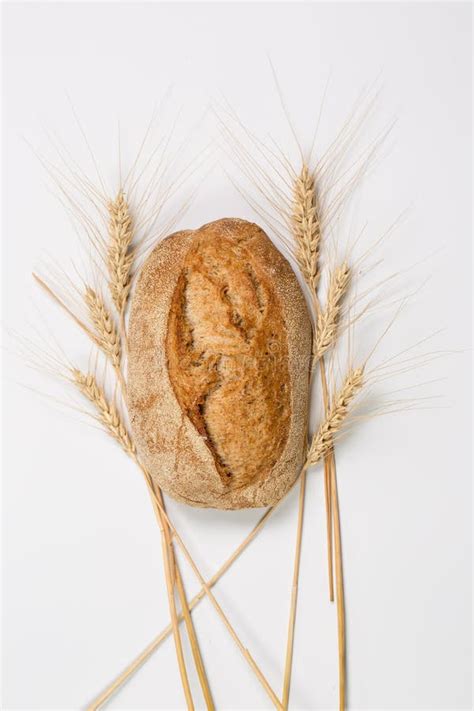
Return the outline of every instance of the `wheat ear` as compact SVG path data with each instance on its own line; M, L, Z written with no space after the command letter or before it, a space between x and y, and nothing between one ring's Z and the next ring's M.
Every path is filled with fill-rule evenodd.
M131 284L131 273L134 255L132 247L133 233L133 225L131 215L123 191L119 191L115 200L109 202L108 206L109 218L109 242L107 256L107 265L109 276L109 287L112 298L118 312L122 317L129 296Z
M110 361L115 369L119 370L121 359L121 348L120 337L117 330L112 316L106 306L103 299L95 290L87 285L84 294L84 300L87 307L91 324L93 328L95 339L98 346Z
M334 442L334 437L341 428L345 421L350 407L354 399L360 391L364 383L364 368L360 367L351 370L347 376L341 389L336 395L326 418L313 437L307 458L309 466L316 464L326 453L332 449Z
M303 164L300 174L294 183L293 208L291 219L292 232L296 241L296 258L302 274L311 290L315 290L319 277L319 265L321 230L315 180L307 165Z
M108 399L103 389L99 384L95 376L90 373L84 373L78 369L74 368L71 371L72 380L78 389L95 408L97 412L97 418L103 426L106 431L119 443L127 454L131 456L135 456L135 447L121 419L118 411L114 403Z
M320 310L317 316L317 319L313 360L313 366L315 366L322 356L336 341L341 313L341 306L350 284L351 271L347 263L343 263L331 274L328 290L326 306L324 310Z

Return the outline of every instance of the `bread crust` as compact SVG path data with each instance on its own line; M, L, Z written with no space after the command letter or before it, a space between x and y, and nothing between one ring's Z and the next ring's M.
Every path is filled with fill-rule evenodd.
M174 498L193 506L234 509L273 505L285 495L300 472L303 461L307 426L309 369L311 360L311 324L304 296L290 265L259 226L241 219L226 218L206 225L198 229L178 232L166 238L155 247L142 267L132 299L129 327L127 403L133 437L140 457L157 485ZM236 487L224 480L207 438L202 434L180 406L170 372L167 351L167 335L177 286L189 253L203 238L207 240L232 240L250 250L254 262L272 285L286 332L285 365L289 380L289 414L286 436L280 455L269 471L253 477L250 483Z

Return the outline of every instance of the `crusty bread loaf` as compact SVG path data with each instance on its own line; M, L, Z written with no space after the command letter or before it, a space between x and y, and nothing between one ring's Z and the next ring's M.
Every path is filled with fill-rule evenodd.
M132 431L140 458L148 468L155 482L173 497L192 505L229 509L273 505L287 492L300 470L303 459L307 424L308 384L311 344L311 326L303 294L290 266L259 226L239 219L222 219L192 231L177 232L158 244L143 265L132 301L129 329L128 402Z

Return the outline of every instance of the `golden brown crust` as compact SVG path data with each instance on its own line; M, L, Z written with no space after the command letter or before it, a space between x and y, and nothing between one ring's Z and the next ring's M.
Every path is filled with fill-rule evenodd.
M286 493L301 469L306 431L311 328L304 298L291 267L258 226L239 219L222 219L196 230L176 233L157 245L143 266L133 298L129 330L128 403L133 433L139 454L159 486L174 497L192 505L229 509L273 505Z

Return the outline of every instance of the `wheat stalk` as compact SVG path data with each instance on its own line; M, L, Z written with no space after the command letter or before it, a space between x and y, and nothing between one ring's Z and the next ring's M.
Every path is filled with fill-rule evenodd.
M165 560L165 571L168 587L169 604L179 664L188 707L193 708L192 700L184 660L178 626L178 619L174 600L170 548L171 539L169 537L172 533L188 562L201 584L205 592L245 658L277 708L282 708L281 703L253 658L244 646L196 565L187 548L173 525L169 519L164 508L160 490L156 490L148 472L138 459L135 448L114 404L108 400L103 389L98 383L94 375L84 373L78 369L72 369L71 373L73 381L80 391L95 407L99 420L109 434L120 443L125 452L135 461L142 471L151 495L154 508L163 536L163 549ZM198 642L194 639L193 644Z
M155 638L107 687L88 707L88 711L96 711L117 692L120 687L145 663L161 644L172 632L172 627L169 623ZM250 532L234 551L207 582L207 587L213 587L221 578L247 547L254 539L264 526L278 506L278 504L274 507L268 508ZM198 603L205 597L206 591L202 586L199 592L188 602L188 609L190 613ZM183 621L185 615L185 611L183 607L183 611L178 618L179 623Z
M84 294L84 300L87 307L91 324L94 330L94 334L97 345L110 360L115 369L119 369L121 360L121 348L120 337L117 330L112 316L106 306L103 299L95 290L87 285Z
M293 207L291 218L292 231L296 241L296 258L302 274L311 290L315 291L319 277L319 264L321 233L321 229L315 180L307 165L304 163L300 173L294 184Z
M293 186L292 229L297 248L296 255L303 277L308 285L313 312L314 332L313 359L312 371L319 362L323 402L326 419L321 427L330 427L334 412L330 404L324 360L324 353L336 341L342 300L348 289L350 278L350 269L345 262L335 271L330 280L326 309L322 312L317 291L320 273L319 259L322 235L321 228L322 222L314 174L304 162L301 171ZM344 601L343 597L341 548L339 515L336 485L336 471L332 438L320 443L317 450L312 446L308 455L307 467L324 458L324 473L329 589L330 600L334 600L333 565L333 524L335 542L339 653L340 707L343 708L345 701L345 665L340 661L345 659ZM288 630L283 691L284 708L288 708L293 654L293 645L301 551L304 509L305 479L303 474L299 502L296 547L295 552L292 594Z
M350 370L346 377L343 386L334 398L333 403L325 420L314 435L310 447L307 458L308 465L311 466L320 461L333 447L334 437L341 428L345 421L350 407L354 399L358 394L363 386L364 382L364 366Z
M107 204L108 216L108 243L103 241L98 228L85 217L84 224L86 232L94 247L103 246L103 255L108 275L108 288L118 316L118 328L100 293L87 286L81 295L86 307L89 323L84 323L48 285L35 275L37 282L74 320L107 357L113 366L121 394L125 396L126 384L121 368L121 357L127 341L125 316L131 288L133 263L135 255L134 234L135 227L122 187L114 200L109 200ZM83 395L95 408L95 418L122 447L127 454L145 471L138 459L133 442L123 423L114 398L110 400L94 374L84 373L78 369L68 367L68 377ZM144 475L149 486L153 504L162 535L164 562L171 618L179 666L188 709L194 708L186 670L178 626L174 589L175 579L180 573L172 550L171 531L164 508L160 489L155 489L147 474ZM197 661L198 673L208 708L213 708L211 696L191 619L189 615L186 621L193 653ZM179 593L182 605L188 607L183 586L179 585Z
M284 673L283 688L283 695L282 700L284 710L288 709L291 678L295 627L296 612L302 544L303 519L306 489L306 467L302 470L299 499L298 519L293 577L287 639L286 660Z
M133 235L130 212L121 190L115 201L110 201L108 205L110 218L109 225L110 244L107 253L107 265L109 273L109 287L120 321L120 335L100 293L86 285L83 296L92 329L79 319L44 281L34 273L33 275L38 284L58 303L110 360L117 376L122 394L125 394L126 385L121 369L122 338L126 344L125 312L131 285L133 257L131 246ZM99 385L95 375L69 368L71 381L94 407L97 413L96 418L104 428L122 447L127 454L137 461L135 447L121 419L115 403L107 398L103 387ZM171 540L168 527L162 518L162 508L153 503L162 534L163 550L166 557L164 562L171 616L179 667L188 708L194 708L185 665L178 625L174 593L174 579L178 573L176 560L171 551ZM191 618L187 627L194 656L197 661L199 678L208 707L212 709L212 700ZM185 601L184 588L180 588L180 596L183 606ZM159 495L154 491L155 498Z
M133 233L133 224L129 209L122 190L120 190L115 200L108 202L109 222L109 242L107 256L107 265L109 276L109 287L112 298L119 314L123 315L130 291L131 283L131 274L134 256L132 247Z
M197 566L178 532L170 520L160 501L155 496L154 501L176 542L200 583L211 603L247 662L256 675L267 694L277 709L283 711L283 706L264 675L256 663L249 651L242 643L234 629ZM148 486L153 493L153 486L150 476L145 467L142 466L137 458L135 458L141 468Z
M351 408L354 399L364 385L363 378L361 384L359 374L364 368L357 368L349 372L340 391L335 395L334 402L339 404L337 412L331 411L318 430L318 433L331 431L333 436L341 429ZM300 477L295 482L288 493L277 504L266 511L251 531L218 570L189 602L188 607L190 612L206 595L207 589L213 587L263 528L271 516L284 501L298 481L302 481L302 488L300 492L300 501L304 502L304 483ZM171 623L160 632L157 636L89 706L89 711L97 711L156 650L161 643L172 633ZM305 474L307 469L316 464L326 455L333 445L332 439L322 434L319 438L316 434L312 442L319 441L313 457L308 456L301 473L302 478ZM296 596L298 577L297 572L294 576L292 597ZM297 543L301 543L302 528L301 523L298 527ZM178 617L178 621L182 621L184 617L183 613ZM297 551L301 551L301 546L297 544ZM289 629L292 639L293 631ZM298 556L298 570L300 560Z
M133 235L133 224L129 208L122 189L114 200L108 202L109 222L108 228L109 238L107 257L107 265L109 277L109 290L119 318L121 336L126 345L125 312L131 287L134 252L132 247ZM194 709L194 705L185 662L177 614L174 590L177 573L176 561L172 549L170 530L164 518L164 507L160 488L156 489L153 483L147 479L156 517L161 531L163 556L170 614L177 658L184 693L188 709ZM188 629L192 648L197 642L192 625ZM203 693L210 693L205 675ZM121 386L125 386L121 372L117 369ZM200 673L200 680L203 684L203 679ZM135 455L134 457L141 467Z
M312 466L325 457L325 462L329 460L329 478L326 489L329 499L332 523L334 534L336 593L338 629L339 702L339 711L344 711L346 704L346 655L345 610L341 533L336 471L333 447L335 435L340 431L346 420L349 411L355 399L363 387L364 383L364 366L350 370L346 377L342 388L335 396L324 421L313 437L307 458L307 465Z
M83 373L80 369L73 368L71 371L72 381L84 396L95 408L97 412L97 418L103 426L106 431L117 441L128 455L133 457L135 454L135 447L121 419L118 411L115 405L112 401L108 400L103 388L97 381L96 377L90 373Z
M326 306L324 310L318 313L317 318L313 362L313 367L319 361L322 356L336 341L341 313L341 308L343 300L348 291L351 275L350 267L344 261L333 273L330 278Z
M159 524L163 534L163 550L165 562L165 571L168 587L168 595L180 671L188 707L194 708L187 675L179 632L177 613L174 599L171 562L170 557L170 534L173 533L174 537L210 600L245 658L277 708L282 708L281 703L249 652L244 646L235 631L196 565L187 548L173 525L169 519L164 508L160 490L156 491L155 487L147 470L140 462L136 454L135 448L121 420L115 405L107 399L103 389L98 383L94 375L84 373L78 369L72 369L71 373L73 381L81 392L96 408L99 420L110 435L119 442L128 455L132 457L141 469L143 473L150 492Z
M320 210L314 174L310 172L308 165L304 161L299 176L294 180L291 224L293 236L296 243L296 257L309 291L313 313L314 333L316 330L320 307L317 291L320 273L319 260L322 235ZM292 668L294 632L296 617L297 594L300 564L305 491L305 475L301 481L301 493L299 501L296 547L295 551L293 585L289 619L283 690L284 709L288 707ZM331 468L334 464L333 452L329 451L324 463L325 501L327 536L329 591L330 600L333 600L332 536L331 481ZM325 415L329 410L329 401L324 362L320 358L320 374Z
M107 432L121 445L124 450L132 459L137 460L135 447L121 419L115 404L107 399L104 391L93 374L86 374L74 367L71 372L73 382L79 390L95 408L97 412L97 417ZM162 543L170 611L175 639L178 662L182 678L184 691L188 708L193 709L194 707L185 665L181 639L179 634L176 607L174 596L172 580L173 574L170 559L170 541L168 527L164 525L162 513L163 509L162 500L158 502L158 495L151 483L150 484L154 497L152 497L157 518L162 534Z
M184 657L178 623L173 587L177 586L182 607L185 612L186 627L200 683L208 708L212 710L214 706L192 619L189 613L188 604L177 561L174 554L170 528L164 516L164 506L161 490L151 483L151 492L157 518L161 531L169 605L178 663L188 708L194 708ZM120 332L126 345L126 337L125 312L131 287L134 252L132 247L133 233L133 225L128 205L124 197L124 192L120 190L115 201L109 201L109 244L108 253L109 289L120 320ZM117 371L123 389L125 385L121 372Z
M172 547L170 529L163 517L164 505L161 490L156 488L150 479L150 491L157 521L161 530L162 548L169 607L177 657L187 707L189 711L194 711L194 705L187 672L179 627L174 590L176 571L176 566L175 559Z

